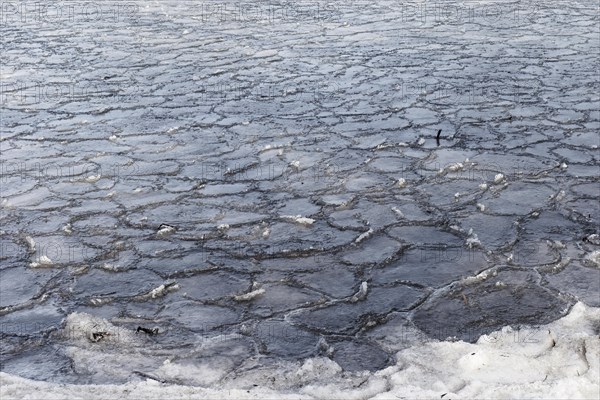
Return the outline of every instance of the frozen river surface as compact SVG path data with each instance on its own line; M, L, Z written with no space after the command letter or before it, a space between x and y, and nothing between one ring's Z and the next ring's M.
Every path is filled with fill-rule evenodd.
M599 307L600 261L598 170L599 152L598 3L591 0L564 2L301 2L297 3L157 1L100 3L60 2L47 7L33 2L1 2L1 208L0 327L2 371L23 377L62 383L120 383L151 377L160 381L190 385L217 385L244 375L261 385L276 384L251 374L262 368L312 357L330 358L346 371L379 370L395 363L395 352L428 340L454 338L469 342L507 325L548 323L564 316L577 300Z

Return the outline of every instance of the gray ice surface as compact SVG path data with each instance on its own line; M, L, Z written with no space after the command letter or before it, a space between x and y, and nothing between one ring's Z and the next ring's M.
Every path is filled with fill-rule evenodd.
M599 307L599 146L600 110L598 3L592 0L556 1L407 1L256 2L165 0L88 3L1 2L1 68L0 348L2 370L38 379L80 383L122 381L156 369L166 356L188 365L207 363L230 372L272 362L324 354L348 370L380 369L392 361L393 352L425 338L473 340L504 325L538 324L559 318L577 299ZM112 371L97 363L82 367L70 349L83 345L60 331L63 318L77 311L104 318L122 329L159 328L158 335L137 334L137 343L87 343L90 350L114 354Z

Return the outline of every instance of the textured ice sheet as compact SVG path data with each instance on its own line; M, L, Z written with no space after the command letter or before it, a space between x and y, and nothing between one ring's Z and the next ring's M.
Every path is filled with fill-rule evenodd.
M0 144L0 341L3 372L55 382L98 384L125 383L155 371L170 383L209 385L241 372L323 356L348 371L375 371L394 364L394 353L412 343L392 343L400 328L439 339L460 338L470 342L505 325L549 322L563 316L578 300L597 307L600 282L598 226L598 143L597 5L593 0L533 2L464 2L422 11L426 2L368 1L333 2L316 10L316 1L276 14L234 14L239 2L222 2L231 8L208 8L196 1L133 1L116 13L112 3L93 17L76 3L73 14L47 14L59 23L13 15L12 3L3 3ZM125 331L159 328L157 335L137 334L130 350L150 349L130 360L113 336L101 336L90 351L63 333L72 316L84 313ZM372 394L389 385L384 380L356 386ZM87 357L104 348L106 366ZM163 366L164 357L173 357L174 363Z

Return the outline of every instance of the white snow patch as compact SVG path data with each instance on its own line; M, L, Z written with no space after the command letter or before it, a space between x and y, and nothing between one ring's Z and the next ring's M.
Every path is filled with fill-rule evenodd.
M109 298L102 298L98 297L100 298L93 298L89 301L94 305L97 306L110 303L113 300Z
M177 290L180 288L179 285L173 282L168 284L163 284L151 290L148 294L148 296L154 299L160 297L162 297L169 293L169 292Z
M405 217L401 210L397 207L392 207L392 211L398 215L399 217L403 218Z
M352 302L356 302L364 300L366 298L368 290L368 284L366 281L362 281L360 287L358 291L350 300Z
M93 339L93 333L101 332L104 333L102 342L109 342L120 345L129 345L136 341L135 333L128 329L116 326L102 318L85 313L73 313L68 315L65 321L65 326L62 332L62 336L70 341L70 344L80 346L86 348L90 347L88 341Z
M109 263L104 263L100 268L104 269L105 270L115 272L119 271L119 268L113 264Z
M457 232L461 232L463 231L461 227L457 225L450 225L450 229L452 229L452 230Z
M355 243L357 244L370 237L374 232L374 231L371 227L369 230L365 232L360 235L355 239Z
M159 230L157 231L157 235L160 236L167 236L175 232L175 228L171 226L162 224L164 225L161 225Z
M86 177L85 181L89 183L93 183L98 181L99 179L100 181L101 175L99 174L97 175L90 175L87 177Z
M207 386L215 383L221 379L227 374L228 370L222 366L220 368L213 364L201 363L197 365L191 365L187 363L183 364L175 362L168 361L158 368L153 375L159 377L164 380L176 381L182 377L188 377L193 376L195 381L203 386Z
M587 237L586 239L591 243L596 245L600 245L600 235L596 234L592 234L588 236Z
M317 379L329 376L332 377L336 374L342 372L342 368L335 362L325 357L315 358L307 359L295 373L298 377L304 381L313 381Z
M26 238L25 239L28 245L30 253L31 252L35 252L36 248L36 243L33 238L29 237L31 236L26 236Z
M449 165L444 168L441 168L439 171L440 175L441 173L450 172L455 172L460 171L464 169L464 164L460 162L456 162L458 163L453 163Z
M70 223L67 223L66 225L62 227L62 229L65 233L70 234L72 233L72 227Z
M315 221L314 219L306 217L302 217L301 215L292 216L290 215L284 215L280 217L286 220L290 220L297 223L304 225L312 225Z
M478 237L478 235L473 232L473 229L469 229L469 236L466 240L466 243L465 243L468 248L471 248L481 246L481 243Z
M260 296L266 292L265 288L260 288L244 294L234 296L234 300L239 302L243 302L250 301L259 296Z
M585 260L589 263L596 267L596 268L600 268L600 250L596 250L586 256Z
M552 272L558 272L562 270L570 263L572 259L571 258L567 256L559 262L552 268Z
M505 176L501 173L497 174L496 174L494 178L494 184L498 184L502 183L505 179Z
M376 150L382 150L387 148L394 147L394 144L388 143L383 143L376 146Z
M30 263L30 267L35 268L47 266L49 266L53 264L52 260L48 257L44 255L43 255L39 257L38 261L37 261Z
M489 278L490 277L495 276L497 275L497 271L496 271L487 270L482 272L475 276L468 277L462 280L463 284L467 285L483 281Z

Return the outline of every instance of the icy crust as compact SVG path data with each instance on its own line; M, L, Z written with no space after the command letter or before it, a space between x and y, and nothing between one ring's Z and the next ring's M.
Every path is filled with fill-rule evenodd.
M301 363L280 363L269 367L251 368L234 376L223 377L204 387L167 384L147 377L120 385L70 385L49 383L25 379L0 372L0 395L1 399L26 398L38 398L43 394L46 399L165 399L345 399L381 399L412 398L416 399L521 398L592 399L600 396L600 310L577 302L568 315L548 325L517 330L510 327L480 337L477 343L429 341L403 350L396 354L397 364L375 373L346 373L333 361L326 358L310 358ZM177 375L210 373L214 372L166 362L159 369L169 368ZM86 354L78 355L89 363L108 360L90 347ZM110 332L111 327L99 320L79 314L78 322L91 323ZM88 345L83 330L72 337L76 346ZM134 334L128 335L122 342L132 344L136 339Z

